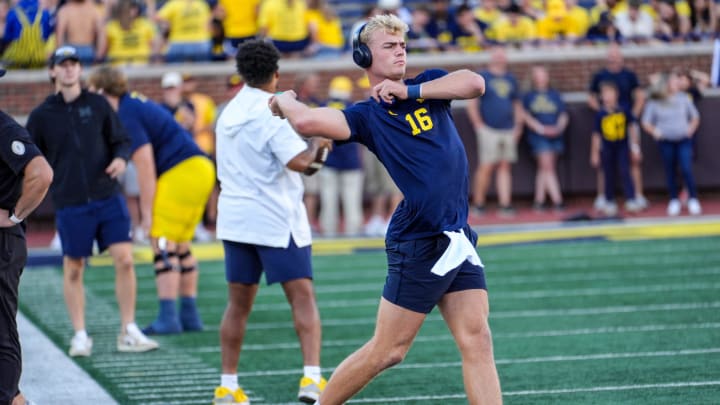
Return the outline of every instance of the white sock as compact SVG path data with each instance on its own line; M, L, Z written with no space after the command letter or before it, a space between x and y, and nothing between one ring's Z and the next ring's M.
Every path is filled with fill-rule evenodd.
M140 330L136 323L134 322L129 322L125 327L125 332L127 333L131 331L134 331L139 332Z
M237 374L221 374L221 386L222 386L231 390L231 391L235 391L238 387Z
M75 337L79 338L84 340L88 338L88 335L85 329L81 329L83 330L77 330L75 333Z
M314 381L319 383L322 377L321 375L321 371L320 366L307 366L307 365L303 367L304 371L304 376L313 379Z

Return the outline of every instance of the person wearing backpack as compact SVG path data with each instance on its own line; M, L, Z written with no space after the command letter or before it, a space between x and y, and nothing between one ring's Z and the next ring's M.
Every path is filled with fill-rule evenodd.
M47 60L45 49L45 44L52 31L51 17L48 10L41 8L39 0L20 0L8 13L2 42L0 46L0 58L8 67L23 68L32 68L43 67Z

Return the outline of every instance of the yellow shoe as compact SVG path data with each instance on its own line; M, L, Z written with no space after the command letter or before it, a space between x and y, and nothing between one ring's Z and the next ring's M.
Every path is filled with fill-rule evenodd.
M215 389L213 402L211 403L214 405L249 405L250 403L249 399L242 389L243 388L238 388L234 391L222 386L220 386Z
M317 382L312 379L308 377L302 377L299 384L298 400L301 402L311 404L315 403L325 388L327 382L325 378L321 378L320 382Z

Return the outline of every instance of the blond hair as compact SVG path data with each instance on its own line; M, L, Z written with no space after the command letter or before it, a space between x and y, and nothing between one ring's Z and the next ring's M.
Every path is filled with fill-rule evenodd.
M377 31L383 31L392 35L405 35L409 30L409 26L394 14L380 14L382 15L377 15L369 19L360 35L360 41L366 45L370 39L372 34Z
M105 65L97 68L91 73L88 79L88 84L98 90L102 90L103 93L112 96L119 97L128 91L128 84L126 76L118 69L110 66Z

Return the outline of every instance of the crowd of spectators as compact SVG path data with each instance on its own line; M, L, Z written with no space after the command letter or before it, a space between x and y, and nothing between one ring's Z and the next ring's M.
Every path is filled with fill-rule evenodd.
M714 37L718 31L718 5L712 0L597 0L593 2L573 0L435 0L404 6L401 0L379 0L359 17L339 17L338 2L322 0L0 0L0 53L6 64L22 68L43 66L50 52L61 45L74 45L81 54L84 65L99 62L128 65L168 62L223 61L231 59L240 43L252 38L264 38L273 42L285 57L332 58L347 52L349 31L370 16L382 13L395 13L409 25L408 48L409 52L482 51L496 44L522 48L569 46L607 42L643 44L662 42L701 41Z

